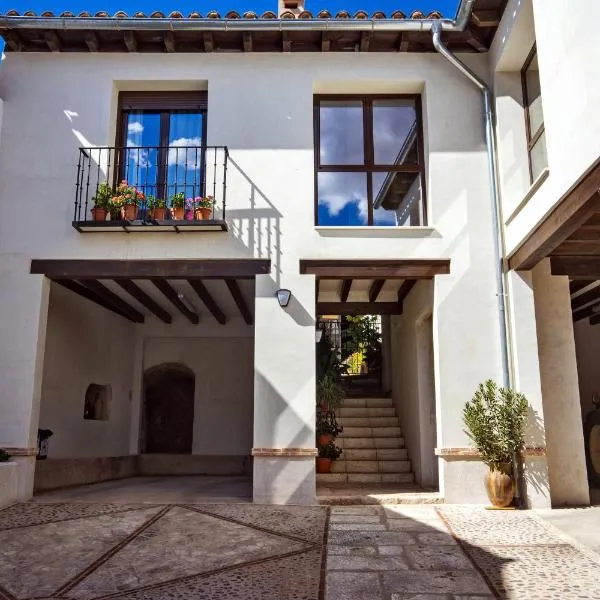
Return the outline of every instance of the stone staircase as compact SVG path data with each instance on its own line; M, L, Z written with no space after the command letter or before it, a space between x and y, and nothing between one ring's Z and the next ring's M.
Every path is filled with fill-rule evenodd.
M338 412L338 421L343 427L343 432L334 442L344 450L340 458L332 463L331 474L317 474L317 482L325 485L336 484L406 484L413 483L414 479L395 409L391 398L346 398Z

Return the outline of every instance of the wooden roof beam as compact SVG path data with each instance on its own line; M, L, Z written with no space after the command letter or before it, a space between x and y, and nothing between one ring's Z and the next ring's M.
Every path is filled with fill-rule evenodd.
M401 32L399 35L397 43L397 48L398 52L407 52L409 48L410 40L408 34L408 32Z
M212 33L208 32L204 32L203 35L203 41L204 51L208 53L213 52L215 47Z
M250 32L243 32L243 44L244 52L252 52L253 50L253 40L252 33Z
M44 36L45 41L49 49L53 52L60 52L61 48L61 43L59 38L55 31L49 30L50 31L45 31Z
M472 28L468 27L463 34L466 36L466 42L478 52L487 52L488 50L487 45L481 35Z
M370 287L369 292L369 302L375 303L385 283L386 279L377 279L379 280L374 280Z
M249 325L253 325L253 317L251 312L242 294L238 284L235 279L225 279L225 282L245 322Z
M118 309L115 306L96 294L90 289L72 280L64 279L57 280L53 280L53 282L73 292L90 301L95 303L104 308L128 320L132 320L129 316Z
M394 302L380 302L376 303L368 302L321 302L317 304L317 314L334 315L340 314L359 315L386 314L390 314L401 315L403 309L402 305Z
M282 48L283 52L291 52L292 50L292 42L288 32L283 30L282 35Z
M446 274L450 273L450 259L416 259L394 260L366 259L300 259L300 274L313 274L322 278L335 279L413 279L430 278L436 275Z
M571 304L572 310L576 310L593 301L600 301L600 285L582 293L571 300Z
M96 280L86 280L80 283L107 302L117 308L119 312L126 316L130 320L137 323L144 323L144 315L131 306L120 297L109 289L103 284Z
M343 280L341 285L340 292L340 300L341 302L345 302L349 299L348 298L351 288L353 282L352 279L345 279L347 280Z
M373 31L364 31L361 33L360 44L360 52L368 52L373 38Z
M591 316L589 319L589 324L593 326L594 325L600 324L600 315L594 315L596 316Z
M573 312L573 321L576 322L585 318L597 315L600 315L600 302L598 302L585 307Z
M550 261L552 275L563 275L568 276L572 279L600 279L600 256L559 256L557 257L551 256Z
M416 283L416 280L405 280L402 284L398 290L397 299L398 297L398 303L402 304Z
M24 46L22 41L20 37L16 31L11 30L7 30L2 33L2 37L4 38L6 44L11 51L21 51Z
M501 17L497 11L491 10L477 10L472 12L471 17L474 24L479 27L497 27L500 23Z
M579 280L575 281L570 281L569 288L570 286L570 291L571 295L572 295L595 282L593 281L595 280Z
M157 303L131 280L122 279L118 279L114 282L139 302L163 322L168 324L172 324L172 316Z
M323 31L321 35L321 51L324 52L330 52L331 50L331 40L327 31Z
M152 282L159 291L180 311L182 315L186 317L192 324L197 325L199 322L199 318L197 314L189 309L179 298L177 293L169 283L164 279L152 279Z
M124 41L128 51L131 52L138 52L137 41L135 35L133 31L124 31Z
M89 31L85 33L85 42L90 52L95 53L100 51L100 44L99 39L97 35L94 31Z
M217 321L222 325L226 324L226 318L224 314L217 304L216 302L202 282L201 280L190 279L188 282L198 296Z
M163 41L165 48L168 53L174 53L177 51L176 46L175 38L172 31L168 31L164 33Z

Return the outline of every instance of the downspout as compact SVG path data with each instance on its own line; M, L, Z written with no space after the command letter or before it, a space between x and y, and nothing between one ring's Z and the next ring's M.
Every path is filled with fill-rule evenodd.
M485 126L490 192L492 203L492 221L497 298L498 308L498 322L500 330L502 385L507 389L512 387L513 379L509 349L510 345L508 323L509 310L505 279L504 262L505 247L504 234L502 226L502 210L500 202L499 185L499 180L497 168L497 146L494 128L495 118L491 91L487 84L445 46L441 39L442 29L438 24L434 23L431 27L434 49L480 89L483 95ZM516 500L518 508L525 508L525 491L521 457L513 456L513 466L515 470L517 487Z

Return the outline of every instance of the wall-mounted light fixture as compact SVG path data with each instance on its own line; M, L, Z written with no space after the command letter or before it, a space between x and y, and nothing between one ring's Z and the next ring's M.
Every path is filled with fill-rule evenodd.
M288 289L277 289L276 294L280 307L284 308L288 306L291 296L291 291Z

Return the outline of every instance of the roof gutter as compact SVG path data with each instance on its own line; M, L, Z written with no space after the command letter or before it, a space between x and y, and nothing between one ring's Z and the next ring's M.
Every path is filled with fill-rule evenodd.
M433 44L436 51L441 55L474 84L478 87L482 94L483 98L490 192L492 203L492 222L494 246L494 254L500 336L501 354L502 383L504 388L512 388L514 384L514 378L512 370L511 343L508 324L510 316L510 308L506 291L507 284L504 266L505 246L504 232L502 226L502 209L500 201L500 189L497 165L497 144L494 127L495 123L495 116L491 90L488 85L446 47L441 39L442 29L434 23L432 30ZM521 456L514 456L513 465L517 487L516 501L519 508L525 508L526 490L523 476L522 461Z
M201 31L360 31L416 32L431 31L435 23L444 32L463 31L468 23L475 0L461 0L455 19L233 19L201 18L195 19L149 18L79 17L52 17L6 16L0 18L0 29L106 30L140 30Z

